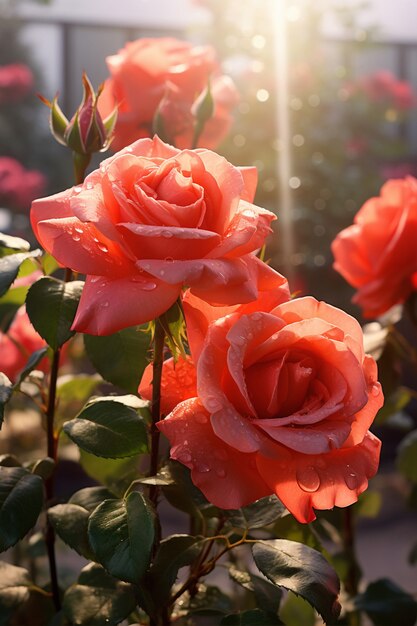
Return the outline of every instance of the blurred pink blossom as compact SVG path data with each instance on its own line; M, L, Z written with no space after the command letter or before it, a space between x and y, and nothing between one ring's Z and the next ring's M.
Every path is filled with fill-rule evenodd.
M0 66L0 104L7 103L14 103L19 101L27 95L32 90L34 82L33 74L28 66L18 63Z
M29 208L31 203L34 199L43 195L46 187L46 178L42 173L36 170L26 170L16 159L9 157L0 157L0 206L6 207L12 209L24 210Z

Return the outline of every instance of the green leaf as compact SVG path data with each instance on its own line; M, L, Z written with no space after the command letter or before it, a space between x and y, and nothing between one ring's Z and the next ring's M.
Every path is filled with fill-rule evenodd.
M82 570L77 583L68 589L64 595L63 606L64 613L69 621L76 626L116 626L130 615L137 604L132 586L123 582L116 580L108 574L97 564L89 564Z
M86 452L80 449L80 463L84 471L97 482L101 483L113 491L118 496L122 496L133 480L135 480L140 473L140 461L142 457L138 455L119 459L111 459L101 458Z
M84 335L84 341L87 355L99 374L107 381L131 393L136 393L145 368L148 363L147 356L151 340L150 332L145 332L145 327L136 326L122 330L112 335L102 337L98 336Z
M62 430L82 449L97 456L108 458L122 458L136 455L147 451L147 432L143 421L136 411L119 402L109 401L100 401L86 406L76 418L65 423Z
M269 626L282 625L283 623L277 616L270 612L259 609L254 609L231 615L225 616L220 623L223 626Z
M0 233L0 248L7 248L12 250L16 250L26 252L30 250L30 243L27 241L21 238L9 235L4 233Z
M163 492L170 504L181 511L195 515L201 515L200 511L209 512L213 512L213 516L220 515L219 509L212 506L206 499L202 493L192 482L190 474L190 470L180 463L175 461L169 460L159 472L157 477L170 482L163 488Z
M54 460L50 457L46 457L35 461L31 469L33 474L37 475L46 480L50 478L54 471L56 465Z
M236 528L249 529L260 528L271 524L277 521L283 515L286 510L284 506L274 494L263 498L238 510L228 510L223 512L227 518L227 524Z
M280 616L286 626L316 626L317 622L315 612L311 605L302 598L292 593L289 593L280 611Z
M184 346L184 341L186 338L186 330L184 317L180 306L178 302L175 302L170 308L170 309L158 318L158 321L162 326L165 332L167 344L174 358L175 362L180 354L185 357L186 353Z
M0 429L3 423L4 415L4 408L7 403L10 399L12 395L13 391L13 384L9 379L4 373L0 372Z
M392 581L388 579L380 579L370 584L363 595L358 596L355 603L358 609L367 613L376 626L392 626L396 624L403 626L414 626L417 619L417 603L414 598L399 587Z
M75 334L71 329L84 283L80 281L64 282L51 277L44 277L33 284L29 289L26 300L26 309L29 317L35 329L53 350L57 350Z
M55 429L59 432L64 422L69 420L80 411L82 407L97 387L102 381L101 377L97 375L91 375L82 374L78 375L66 375L58 378L57 389L58 404L55 419Z
M9 626L11 616L16 609L29 599L29 587L33 584L26 569L12 565L0 560L0 626Z
M0 258L0 297L4 295L17 277L21 264L27 259L41 256L41 250L33 250L35 251L13 254Z
M300 523L291 515L285 515L275 523L273 532L274 536L301 543L317 550L321 551L322 547L320 542L313 530L316 525Z
M149 564L154 540L154 513L150 506L140 492L131 492L125 500L106 500L93 511L89 523L89 540L97 559L106 569L110 574L124 581L137 583L144 574Z
M34 526L41 511L43 503L43 482L40 476L35 475L20 467L4 467L0 468L0 551L3 551L16 544Z
M149 410L150 402L132 394L128 394L124 395L110 395L91 398L88 402L88 405L99 402L106 401L118 402L123 404L138 411L141 415L145 417L150 418Z
M169 598L171 589L175 582L180 568L193 563L203 547L204 543L201 537L195 537L188 535L172 535L161 542L151 568L147 577L148 587L156 593L157 599L160 605L166 603Z
M6 454L4 455L0 455L0 466L9 467L21 467L22 465L18 459L13 455Z
M240 571L233 566L229 567L229 574L232 579L233 580L249 591L254 594L257 606L261 606L266 610L275 614L276 615L280 607L282 597L282 593L281 589L265 579L248 572Z
M341 608L337 599L340 587L339 579L333 569L320 553L302 544L285 540L278 539L267 541L261 541L255 544L252 549L255 562L260 571L275 584L283 587L303 597L320 613L326 623L331 623L337 620Z
M24 303L29 287L22 286L10 289L0 299L0 330L3 332L7 332L18 310Z
M401 473L414 483L417 483L417 429L410 433L404 438L399 447L398 452L397 465Z
M47 354L48 350L46 347L38 350L32 353L25 366L21 372L20 372L14 385L15 388L19 387L21 383L25 380L27 376L31 373Z
M83 488L72 496L67 504L62 504L51 507L48 511L48 516L53 527L58 536L68 545L81 555L90 560L94 560L94 554L91 548L88 537L88 519L93 510L106 499L114 497L114 495L106 489L102 487Z

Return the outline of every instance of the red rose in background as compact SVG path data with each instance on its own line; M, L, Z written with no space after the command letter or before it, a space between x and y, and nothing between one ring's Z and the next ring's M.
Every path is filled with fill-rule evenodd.
M33 89L34 79L30 68L23 64L16 63L3 66L0 66L0 105L18 102L28 94Z
M365 94L372 102L384 104L404 111L412 108L416 102L412 87L408 82L399 80L389 71L382 70L361 78L355 82L347 84L345 87L349 96L355 95L359 93Z
M5 334L0 332L0 371L4 373L10 380L14 381L18 373L23 369L32 353L46 346L45 342L35 330L30 321L23 305L18 311L7 333ZM49 370L49 360L45 356L36 368L45 372Z
M271 213L252 204L256 183L256 170L252 168L238 168L210 150L180 151L156 139L142 139L100 164L100 169L91 173L82 186L33 202L31 216L33 229L40 242L61 264L87 276L73 329L93 334L110 334L122 328L146 322L161 315L175 302L186 284L196 295L215 305L228 305L255 300L259 291L276 286L279 275L252 254L261 247L270 230L270 222L276 217Z
M378 317L397 304L403 303L416 288L417 282L417 179L410 177L400 180L393 180L386 183L382 188L380 196L367 201L357 214L353 225L341 231L331 245L335 259L334 267L358 292L352 300L362 308L365 318Z
M105 88L100 98L99 110L106 117L118 104L118 117L112 146L115 150L119 150L140 138L151 136L154 117L160 105L166 134L179 149L191 148L194 130L193 102L206 87L210 76L214 107L214 115L207 123L198 143L200 147L215 148L226 135L231 125L232 119L230 114L238 99L237 92L231 80L220 75L214 49L210 46L194 46L190 43L172 38L142 39L129 43L115 55L108 57L107 62L111 76L105 83Z
M4 206L8 208L22 210L27 209L35 198L40 196L45 192L46 182L45 176L40 172L35 170L27 170L15 159L8 157L0 157L0 206Z
M374 359L364 354L362 332L357 322L342 311L309 297L283 302L269 312L265 308L247 314L242 309L214 321L205 320L206 305L200 306L197 299L192 297L185 306L186 318L202 331L190 334L191 354L200 353L197 363L197 397L184 400L158 426L171 442L171 456L190 468L193 481L212 503L222 508L237 508L274 492L300 522L311 522L315 517L313 509L325 509L352 504L367 487L369 477L376 473L381 442L367 431L383 401Z

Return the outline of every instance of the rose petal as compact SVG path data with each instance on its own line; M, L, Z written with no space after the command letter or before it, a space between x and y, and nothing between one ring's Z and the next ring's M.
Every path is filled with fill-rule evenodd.
M181 287L177 285L169 285L143 275L137 274L132 276L113 279L109 277L87 276L75 319L72 328L77 331L95 335L108 335L127 327L142 324L154 319L169 309L178 297Z
M334 506L345 507L357 501L358 497L367 487L369 478L375 475L378 465L381 442L369 432L360 444L351 448L344 448L320 455L306 455L295 452L288 454L287 448L283 448L283 458L280 459L280 446L276 450L276 458L271 458L258 454L256 460L258 471L265 481L295 517L301 523L309 523L315 519L313 507L320 510L333 508Z
M259 448L260 437L255 427L251 426L250 421L243 418L226 396L222 388L222 379L227 366L225 357L227 346L226 335L232 321L232 315L218 321L210 326L205 344L197 364L197 381L198 395L202 403L211 416L212 427L216 435L233 447L243 452L251 452Z
M360 326L356 319L339 309L324 302L320 302L311 297L301 297L280 305L272 312L285 320L288 324L305 319L318 318L328 322L334 326L344 331L345 335L345 341L357 358L359 362L363 361L364 354L363 347L363 334Z
M144 259L165 259L169 258L176 260L199 259L209 253L216 245L220 239L218 234L200 229L171 227L164 227L127 223L118 225L118 229L128 243L130 248L137 258Z
M81 222L76 217L68 217L59 219L51 219L39 222L37 226L39 241L62 265L80 273L108 276L119 276L130 271L134 268L119 246L99 232L94 224Z
M58 218L74 217L70 205L70 199L73 194L73 188L67 190L48 197L34 200L31 207L30 220L31 218L31 225L38 240L39 240L38 227L38 223L42 221Z
M197 396L196 383L196 370L191 358L187 358L179 357L175 364L173 357L164 361L162 370L161 391L161 414L166 415L172 411L179 403L187 399ZM150 363L145 369L138 390L141 396L150 401L152 400L153 376L153 367Z
M165 420L158 422L158 428L169 438L171 445L171 457L179 461L191 469L192 482L201 490L208 500L216 506L226 509L239 508L269 494L270 490L257 471L255 464L255 454L243 454L228 446L214 434L210 426L209 415L197 398L184 401L178 405Z

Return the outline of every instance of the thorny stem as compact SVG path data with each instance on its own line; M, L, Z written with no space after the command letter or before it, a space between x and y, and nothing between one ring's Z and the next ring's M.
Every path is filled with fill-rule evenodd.
M157 474L159 457L159 444L160 434L156 424L160 419L161 393L161 384L163 360L163 355L165 336L165 332L161 323L156 319L155 326L153 364L152 394L151 415L152 419L151 430L151 447L149 475L154 476ZM156 509L158 494L158 485L150 485L149 492L149 498Z

